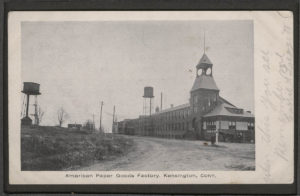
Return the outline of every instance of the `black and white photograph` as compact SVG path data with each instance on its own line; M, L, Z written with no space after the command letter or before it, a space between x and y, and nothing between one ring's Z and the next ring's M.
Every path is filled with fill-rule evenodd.
M23 89L21 121L21 140L22 170L93 170L97 171L124 170L158 171L163 170L255 170L255 133L253 58L253 21L230 21L226 22L212 21L136 21L126 22L122 21L108 22L25 22L21 24L22 40L22 75Z
M42 182L56 182L73 183L126 183L127 179L140 183L201 183L222 182L231 183L258 182L267 183L278 182L282 169L286 168L286 176L281 180L290 181L292 174L292 147L289 142L283 143L293 137L292 132L293 110L290 106L294 99L290 87L293 80L290 69L292 56L290 43L292 28L289 20L274 12L171 12L100 12L91 13L77 12L68 13L60 12L15 13L11 18L11 48L19 48L10 52L9 64L20 66L17 72L10 69L12 89L10 95L17 94L10 106L14 111L14 124L10 129L10 142L20 140L19 147L11 149L10 169L18 182L38 182L33 175L52 174ZM18 179L17 174L29 175ZM270 164L278 159L277 164Z

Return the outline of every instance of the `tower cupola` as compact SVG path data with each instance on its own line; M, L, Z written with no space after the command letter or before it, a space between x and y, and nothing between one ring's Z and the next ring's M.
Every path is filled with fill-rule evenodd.
M191 91L195 91L201 89L215 90L219 91L219 90L214 80L212 73L212 69L213 65L212 63L206 54L204 53L199 62L196 66L196 78L192 88Z
M196 67L197 71L197 77L199 77L201 75L212 76L212 68L213 64L212 63L206 54L204 53L202 57Z

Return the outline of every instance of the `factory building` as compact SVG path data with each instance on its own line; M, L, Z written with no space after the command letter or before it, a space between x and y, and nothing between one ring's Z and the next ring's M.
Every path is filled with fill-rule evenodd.
M254 142L255 137L254 122L255 121L254 116L251 112L237 107L219 95L220 90L217 86L213 76L213 64L205 53L204 54L196 66L196 77L190 92L190 99L188 103L160 111L156 110L155 114L139 116L137 119L128 119L116 123L116 132L120 134L135 135L159 137L165 138L186 139L210 140L213 138L218 141L233 142Z

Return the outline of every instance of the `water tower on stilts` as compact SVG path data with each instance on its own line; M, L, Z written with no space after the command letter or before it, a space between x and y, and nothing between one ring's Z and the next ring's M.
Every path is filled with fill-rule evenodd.
M25 115L25 117L21 116L23 117L21 120L21 125L32 125L32 121L29 116L29 105L30 95L35 95L37 100L37 94L38 95L40 95L41 94L39 90L40 90L40 84L31 82L24 82L23 85L23 89L24 90L20 91L26 95L26 104L27 105L23 104L23 108L25 105L26 110ZM37 101L36 100L36 105L37 103ZM36 116L35 117L36 119Z
M144 96L143 94L144 102L143 111L143 115L148 115L148 113L151 117L152 109L152 102L154 97L153 94L153 87L152 87L146 86L148 87L144 87ZM149 99L149 112L148 110L148 106L147 106L148 104L147 103Z

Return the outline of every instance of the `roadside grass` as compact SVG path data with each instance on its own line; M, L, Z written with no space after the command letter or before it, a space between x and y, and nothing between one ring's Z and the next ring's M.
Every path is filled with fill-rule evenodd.
M79 130L74 130L66 128L41 126L37 127L27 127L23 126L21 132L21 166L23 171L49 171L72 170L85 166L87 166L97 161L102 160L112 159L115 157L120 156L128 152L133 145L133 140L128 138L123 137L110 134L98 133L91 133L87 131Z

